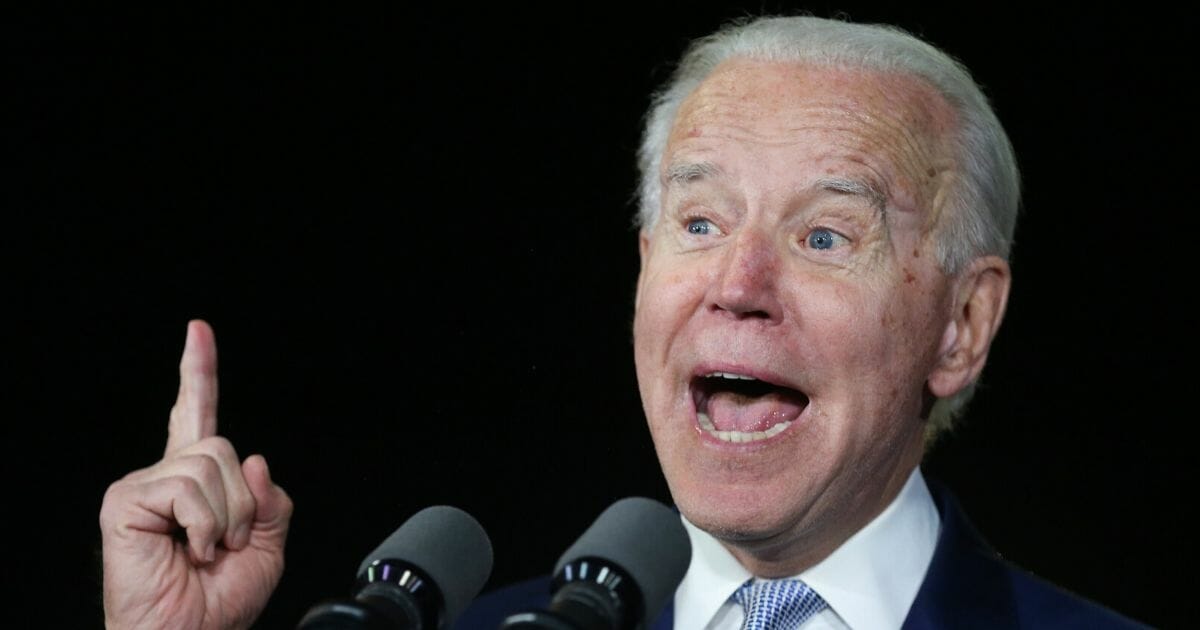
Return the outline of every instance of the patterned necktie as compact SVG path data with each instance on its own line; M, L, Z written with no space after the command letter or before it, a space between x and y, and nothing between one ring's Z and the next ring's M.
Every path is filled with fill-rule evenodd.
M781 580L759 581L750 580L735 593L735 598L746 613L741 630L794 630L811 617L826 607L826 603L815 591L799 580Z

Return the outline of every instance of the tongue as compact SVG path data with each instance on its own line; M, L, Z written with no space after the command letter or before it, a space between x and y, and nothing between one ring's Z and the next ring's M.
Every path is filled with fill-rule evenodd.
M793 420L803 411L806 401L797 394L781 391L755 397L750 397L732 392L719 392L711 395L707 402L707 414L717 430L724 431L756 432L765 431L776 424Z

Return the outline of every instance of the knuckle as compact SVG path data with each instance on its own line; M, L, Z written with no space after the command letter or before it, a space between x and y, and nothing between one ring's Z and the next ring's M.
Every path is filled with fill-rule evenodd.
M226 438L222 436L210 436L196 442L183 449L182 453L189 455L205 455L219 462L230 464L237 464L238 460L236 451L232 443Z
M125 478L124 478L111 482L107 488L104 495L103 502L107 503L116 498L116 496L122 493L129 483Z
M233 445L228 439L222 436L212 436L201 440L200 444L204 444L206 450L215 456L234 461L237 461L237 455Z
M109 503L113 501L120 500L120 495L126 494L129 483L124 477L122 479L112 482L107 488L104 495L103 503Z
M231 521L242 522L248 522L253 520L257 505L253 496L248 491L233 493L229 499L229 508Z
M113 529L117 524L118 514L124 504L128 501L129 491L129 484L123 479L111 483L106 490L101 503L99 518L102 530Z
M162 462L160 461L146 468L136 470L128 473L112 485L121 484L127 484L134 483L149 476L154 474L161 466Z
M290 519L294 510L294 504L289 494L281 488L279 488L281 509L284 519Z
M205 535L224 529L224 522L221 512L210 501L198 482L193 478L181 475L163 480L171 483L171 491L177 498L177 520L190 530L194 530Z
M187 474L197 481L204 487L210 488L216 486L223 485L222 477L219 464L213 457L205 453L197 453L181 458L181 462L186 468Z
M167 487L169 494L175 497L184 498L192 497L197 498L203 498L203 493L201 487L198 481L190 476L182 475L176 475L164 478L160 481Z
M215 513L210 510L198 510L189 520L192 522L186 524L187 529L191 532L198 534L204 539L213 538L221 528L218 518Z

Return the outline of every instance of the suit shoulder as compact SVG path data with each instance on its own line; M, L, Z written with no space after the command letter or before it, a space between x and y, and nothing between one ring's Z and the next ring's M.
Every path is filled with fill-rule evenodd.
M1005 560L986 542L968 519L949 490L934 482L929 482L929 489L941 518L941 532L930 564L904 626L905 630L921 630L952 627L989 628L1121 629L1146 627L1101 605L1069 592Z
M1019 567L1005 562L1022 628L1077 628L1122 630L1127 629L1140 629L1149 627L1126 617L1100 604L1066 590Z

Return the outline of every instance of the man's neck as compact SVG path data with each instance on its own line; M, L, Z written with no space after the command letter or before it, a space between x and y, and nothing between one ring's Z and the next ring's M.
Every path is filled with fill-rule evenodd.
M919 464L919 457L910 465L897 467L884 483L873 488L865 487L858 495L832 499L850 507L846 510L834 511L840 518L838 522L799 524L793 529L766 539L750 541L721 540L722 545L754 576L764 578L777 578L796 575L819 563L840 547L852 536L879 516L895 499Z
M821 595L844 624L833 623L831 627L899 627L915 597L933 554L940 530L940 519L923 479L915 470L890 505L825 558L810 568L787 576L801 579ZM755 577L718 540L685 520L693 546L692 563L676 595L676 628L705 628L720 629L740 627L740 612L728 603L729 596L748 579Z

